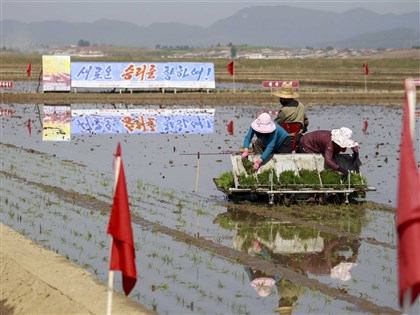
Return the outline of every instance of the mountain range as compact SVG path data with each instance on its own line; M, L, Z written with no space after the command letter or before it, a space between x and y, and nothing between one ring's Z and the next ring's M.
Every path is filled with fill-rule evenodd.
M340 13L299 8L285 5L278 6L259 6L243 9L228 18L222 19L207 27L196 26L179 23L155 23L148 26L140 26L129 22L102 19L91 23L73 23L56 20L26 23L5 19L1 21L2 46L9 48L31 49L42 46L54 46L75 45L81 40L89 41L91 44L142 47L170 46L211 47L230 43L234 45L265 46L284 48L324 48L330 46L336 48L371 49L380 48L411 48L420 46L420 11L400 15L390 14L380 14L364 9L355 9Z

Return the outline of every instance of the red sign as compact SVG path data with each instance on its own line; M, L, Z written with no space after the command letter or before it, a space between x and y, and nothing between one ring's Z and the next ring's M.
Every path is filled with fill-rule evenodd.
M256 113L256 117L257 117L261 114L265 112L266 113L267 113L271 116L277 116L278 112L277 110L261 109L263 110L257 110Z
M292 85L294 88L298 88L299 86L299 81L263 81L262 83L262 87L275 88L279 88L281 87L283 83L287 83L292 84Z
M14 114L15 110L13 109L0 109L0 116L12 116Z
M11 81L0 81L0 88L12 88L13 86L13 82Z

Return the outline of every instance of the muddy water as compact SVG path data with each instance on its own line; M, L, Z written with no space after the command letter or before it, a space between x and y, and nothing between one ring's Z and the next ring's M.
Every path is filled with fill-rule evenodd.
M38 243L42 244L84 267L106 283L107 276L108 237L105 232L112 200L113 170L111 161L117 145L121 142L134 225L138 282L131 295L133 299L163 314L212 314L216 313L267 314L289 311L295 314L335 314L386 313L398 312L396 240L394 213L374 207L338 207L330 217L323 211L283 210L283 220L237 212L247 207L236 208L223 201L224 197L214 186L212 179L231 169L230 156L224 152L239 150L248 127L261 107L216 107L214 134L198 135L73 135L70 142L43 142L38 110L34 104L22 105L2 105L16 111L12 117L2 116L1 144L2 160L2 221ZM308 107L309 130L328 129L344 126L352 128L361 147L362 173L377 191L368 193L367 199L379 203L396 206L398 151L402 115L401 107L354 106ZM251 285L256 278L270 278L272 285L266 296ZM72 104L72 109L115 108L111 105ZM234 135L229 135L226 128L229 121L234 121ZM26 125L28 119L32 120L32 137L28 136ZM190 245L196 237L207 242L199 246ZM365 120L369 120L367 134L362 132ZM416 150L419 151L419 136L416 134ZM324 229L314 227L315 223L323 225ZM118 280L115 288L122 289ZM176 232L184 233L174 239Z

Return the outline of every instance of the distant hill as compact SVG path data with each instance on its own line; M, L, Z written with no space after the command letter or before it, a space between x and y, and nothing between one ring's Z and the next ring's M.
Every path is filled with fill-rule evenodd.
M285 5L272 7L259 6L243 9L228 18L222 19L207 27L192 26L179 23L158 23L145 27L130 23L111 20L99 20L92 23L72 23L61 21L52 21L25 23L9 20L1 20L3 41L2 46L27 49L43 46L58 46L76 44L82 39L88 41L92 44L141 47L170 46L209 47L231 43L235 45L266 46L286 48L302 48L306 47L321 48L327 47L364 49L373 48L409 48L420 45L419 33L420 17L419 11L400 15L390 14L379 14L363 9L356 9L340 13L298 8Z

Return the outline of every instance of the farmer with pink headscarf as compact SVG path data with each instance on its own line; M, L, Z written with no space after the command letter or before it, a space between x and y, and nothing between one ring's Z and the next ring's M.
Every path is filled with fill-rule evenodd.
M353 131L347 127L343 127L338 129L328 130L319 130L307 133L300 140L298 149L298 153L318 153L322 154L328 167L344 174L347 174L352 170L347 166L336 164L335 157L341 153L346 151L347 148L351 148L353 152L352 164L357 170L361 164L359 157L359 150L358 143L352 139Z
M244 140L244 151L242 154L242 158L246 158L248 155L248 148L254 136L257 138L253 144L255 154L261 154L261 157L253 165L254 170L258 170L261 164L268 159L268 155L275 153L291 153L291 140L286 131L279 125L273 122L269 114L267 113L262 113L252 122L248 132Z

